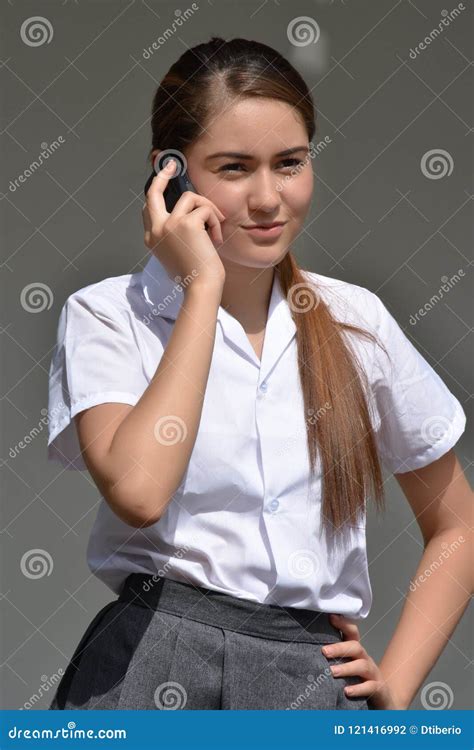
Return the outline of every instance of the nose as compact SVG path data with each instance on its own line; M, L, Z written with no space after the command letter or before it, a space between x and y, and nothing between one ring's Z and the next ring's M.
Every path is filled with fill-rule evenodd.
M261 210L269 213L277 210L280 204L280 192L277 188L278 182L278 178L269 171L263 170L257 171L252 179L252 184L249 196L249 211L253 212Z

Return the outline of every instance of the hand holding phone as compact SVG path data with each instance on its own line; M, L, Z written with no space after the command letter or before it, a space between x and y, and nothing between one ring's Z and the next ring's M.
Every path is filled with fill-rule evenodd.
M191 181L186 169L183 169L181 164L178 162L177 167L179 168L175 172L175 176L172 176L166 187L164 194L165 203L167 211L171 213L178 200L184 192L188 191L198 193ZM162 154L158 154L154 159L153 170L144 187L145 198L154 178L160 170L170 161L165 152L164 159ZM206 231L210 228L205 224ZM175 162L179 161L175 158Z
M197 193L185 170L177 174L175 158L175 167L166 166L160 168L158 155L154 163L154 172L145 185L146 202L143 208L143 217L145 232L145 244L153 252L166 268L170 279L175 276L196 278L222 286L225 278L225 270L213 243L220 245L223 241L220 223L226 219L221 211L208 199ZM158 169L155 175L155 164Z
M180 196L186 191L197 192L190 179L186 169L182 170L182 165L178 164L179 169L175 170L175 175L169 181L164 194L166 209L170 214ZM145 198L154 178L160 170L169 162L169 158L164 158L159 154L154 158L153 170L145 185L144 190ZM174 158L175 163L178 160Z

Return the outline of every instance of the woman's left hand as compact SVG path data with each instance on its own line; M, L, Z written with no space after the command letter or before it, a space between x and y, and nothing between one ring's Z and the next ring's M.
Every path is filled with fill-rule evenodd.
M330 618L333 625L343 633L343 641L325 646L322 650L325 656L329 658L350 658L351 661L330 666L334 677L360 676L365 681L345 687L345 694L349 697L365 697L370 703L372 708L382 710L392 710L408 708L397 701L384 679L380 669L361 644L359 630L357 626L342 615L331 614Z

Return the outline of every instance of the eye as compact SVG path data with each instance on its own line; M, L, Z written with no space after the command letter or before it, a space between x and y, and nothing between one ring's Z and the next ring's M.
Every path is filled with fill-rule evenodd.
M301 165L304 163L303 160L293 159L286 159L281 162L282 164L286 162L287 163L289 163L288 166L292 166Z
M230 164L227 164L222 166L218 171L235 171L231 168L243 166L242 164L238 163L234 163Z
M222 166L218 171L230 172L239 171L235 168L243 167L242 163L231 163ZM286 164L285 168L293 167L297 165L301 165L304 163L302 160L294 159L286 159L279 163L282 164Z

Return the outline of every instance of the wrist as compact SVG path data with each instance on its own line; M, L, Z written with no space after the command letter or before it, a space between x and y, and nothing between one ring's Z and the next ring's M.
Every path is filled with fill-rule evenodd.
M389 693L391 697L392 709L399 710L406 710L409 708L411 701L409 698L398 693L396 689L391 687L389 683L386 683Z
M220 280L199 278L192 282L184 291L184 297L196 297L207 299L214 299L219 305L222 297L224 282L218 281Z
M401 710L407 710L409 707L412 699L400 691L400 686L396 684L394 679L391 683L390 678L384 675L384 668L382 664L378 665L387 692L390 697L390 709Z

